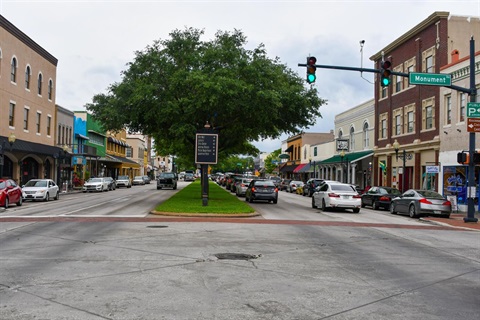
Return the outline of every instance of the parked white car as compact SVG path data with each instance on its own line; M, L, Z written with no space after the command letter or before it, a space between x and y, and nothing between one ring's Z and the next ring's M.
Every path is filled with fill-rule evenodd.
M302 187L303 187L304 183L301 181L297 180L293 180L291 181L290 181L286 191L292 193L296 192L296 189Z
M320 207L324 212L328 209L352 209L354 213L360 212L361 204L361 196L352 185L338 182L327 182L322 184L312 196L312 208L316 208Z
M48 201L53 198L58 201L60 192L59 188L53 180L49 179L32 179L27 182L22 188L22 193L23 201L28 200L39 200Z
M91 178L86 182L84 184L82 191L84 193L93 191L95 192L99 192L108 191L109 189L109 183L106 178L99 177L101 178Z
M116 180L116 186L117 188L122 187L131 188L132 184L131 180L128 175L124 175L122 176L118 176L118 178Z

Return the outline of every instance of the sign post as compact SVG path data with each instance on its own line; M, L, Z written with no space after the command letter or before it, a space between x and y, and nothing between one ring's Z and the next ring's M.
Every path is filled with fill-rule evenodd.
M208 121L204 130L196 134L195 155L195 162L201 165L202 197L202 206L208 206L208 197L209 193L208 180L208 165L213 164L217 164L218 160L218 134L214 133L210 128Z

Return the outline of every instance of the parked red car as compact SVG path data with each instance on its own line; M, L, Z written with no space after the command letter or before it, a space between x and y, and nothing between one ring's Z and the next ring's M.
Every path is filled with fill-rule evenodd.
M6 209L8 208L10 203L16 203L17 206L21 206L23 202L22 191L21 187L16 184L14 180L8 179L0 179L0 206Z

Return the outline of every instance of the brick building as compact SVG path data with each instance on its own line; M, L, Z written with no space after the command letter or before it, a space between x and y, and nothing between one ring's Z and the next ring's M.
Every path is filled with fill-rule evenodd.
M373 166L373 185L395 186L401 190L422 187L427 165L438 165L440 145L440 86L410 85L407 77L399 76L392 76L392 84L387 87L381 87L378 74L375 84L375 139ZM464 56L469 55L469 41L472 36L480 40L480 19L471 17L453 16L446 12L434 12L434 13L370 58L375 64L375 68L379 69L383 60L391 61L393 71L405 73L413 72L430 73L441 73L441 67L450 64L452 59L452 52L459 52ZM431 188L438 191L438 181L433 181Z

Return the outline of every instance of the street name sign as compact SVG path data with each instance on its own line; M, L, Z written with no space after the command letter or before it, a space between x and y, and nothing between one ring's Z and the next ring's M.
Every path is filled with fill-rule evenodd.
M480 118L467 118L467 132L474 133L480 132Z
M476 102L471 102L467 103L467 118L480 118L480 103Z
M415 73L411 72L410 74L409 72L409 83L413 85L424 85L445 86L451 86L451 75L449 74L445 74L423 73Z
M196 135L196 147L195 162L198 164L217 164L218 160L218 134L198 133Z

